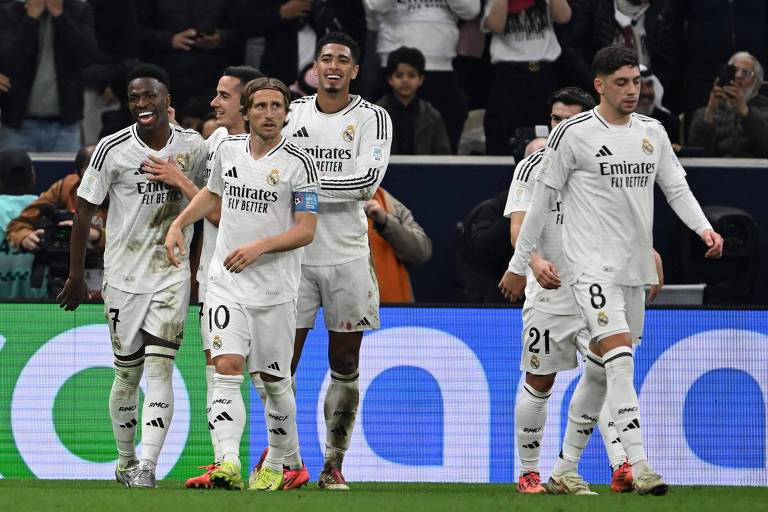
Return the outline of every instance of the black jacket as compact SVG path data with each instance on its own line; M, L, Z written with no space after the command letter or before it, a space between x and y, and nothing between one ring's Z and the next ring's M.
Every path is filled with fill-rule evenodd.
M593 93L593 74L591 68L592 59L599 50L614 43L617 33L621 30L614 16L615 11L614 0L570 0L572 11L572 20L557 30L562 49L562 53L558 63L559 68L567 79L562 81L570 85L577 85ZM652 0L645 14L646 45L651 58L651 67L665 87L665 106L677 103L673 85L678 82L678 72L679 36L675 32L670 0Z
M92 11L87 3L76 0L64 0L62 14L53 20L54 32L54 55L60 104L60 119L62 123L69 124L79 121L83 114L83 89L82 70L94 61L97 50ZM39 22L26 15L25 4L18 2L0 3L0 73L6 74L11 79L11 88L7 93L0 95L0 107L2 111L2 123L13 128L20 128L25 115L36 70L39 40Z

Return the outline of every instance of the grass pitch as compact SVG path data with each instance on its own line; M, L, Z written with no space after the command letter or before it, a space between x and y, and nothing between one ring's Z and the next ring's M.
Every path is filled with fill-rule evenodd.
M358 512L406 511L420 512L443 511L463 511L476 512L485 510L545 512L593 512L638 511L645 512L694 510L698 512L768 510L768 488L673 486L667 496L659 497L611 494L607 486L592 486L599 496L529 496L516 493L512 484L441 484L351 483L352 489L349 493L322 491L314 485L289 492L260 493L217 490L187 490L181 482L161 482L158 490L136 490L120 488L114 481L0 480L0 510L17 510L34 511L43 510L74 511L99 510L135 512L143 511L168 512L191 512L213 510L228 512L258 510L261 506L291 512L328 510Z

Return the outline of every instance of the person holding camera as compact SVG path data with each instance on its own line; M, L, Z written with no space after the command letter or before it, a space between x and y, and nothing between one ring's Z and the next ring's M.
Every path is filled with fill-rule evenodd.
M768 98L759 93L764 77L763 69L756 57L746 52L737 52L729 60L727 65L722 67L711 91L707 105L697 110L694 114L689 133L688 145L704 147L707 156L722 157L768 158Z
M12 250L34 254L35 260L32 287L42 286L42 272L47 268L49 296L53 297L61 287L68 272L69 233L72 225L72 213L76 204L76 192L82 176L90 161L95 146L83 146L78 150L75 160L76 171L53 183L50 188L24 207L7 225L5 237ZM101 272L105 238L104 227L106 219L106 208L100 208L97 214L92 220L89 235L88 255L86 261L86 268L93 271L93 279L89 279L89 291L99 293L101 286ZM62 244L55 244L58 239L67 241Z
M35 175L30 158L24 150L12 149L0 152L0 235L4 234L8 222L36 197L31 193L35 180ZM10 246L3 236L0 239L0 299L21 298L45 298L45 291L31 287L31 273L33 262L33 255L26 254Z

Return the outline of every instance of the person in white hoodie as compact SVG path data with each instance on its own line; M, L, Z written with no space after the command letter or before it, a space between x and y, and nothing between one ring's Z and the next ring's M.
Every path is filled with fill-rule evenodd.
M455 154L468 109L466 94L461 87L452 63L459 37L458 24L460 20L471 20L480 14L480 0L365 0L366 8L377 15L379 27L377 49L382 65L386 63L389 53L402 46L418 48L424 55L426 60L425 80L418 95L433 104L445 121L452 149ZM380 82L382 86L386 83L384 69L382 66Z

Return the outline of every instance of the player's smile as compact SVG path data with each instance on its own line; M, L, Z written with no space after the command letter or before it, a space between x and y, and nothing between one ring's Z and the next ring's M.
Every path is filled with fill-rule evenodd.
M128 88L128 107L132 116L142 128L150 129L167 122L167 111L169 100L169 96L165 93L164 88L157 80L149 78L143 78L130 81Z

